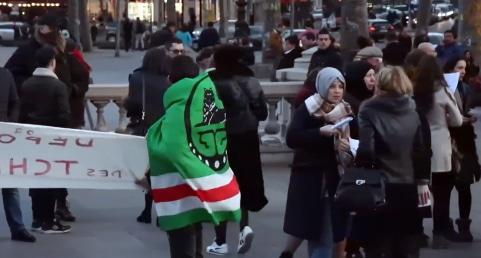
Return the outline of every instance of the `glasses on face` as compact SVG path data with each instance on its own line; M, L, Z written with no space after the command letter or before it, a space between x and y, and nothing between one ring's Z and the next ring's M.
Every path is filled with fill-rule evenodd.
M328 41L331 39L329 38L320 38L317 40L322 41Z
M174 54L179 55L183 54L184 52L184 50L182 49L171 49L170 51Z

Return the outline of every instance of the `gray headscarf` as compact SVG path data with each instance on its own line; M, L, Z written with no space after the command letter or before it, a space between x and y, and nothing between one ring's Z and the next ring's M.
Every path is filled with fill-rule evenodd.
M315 86L318 93L323 99L326 99L328 94L329 89L333 82L337 80L344 84L344 86L346 86L345 79L341 72L338 70L334 68L330 67L326 67L319 71L318 76L317 74L316 82Z

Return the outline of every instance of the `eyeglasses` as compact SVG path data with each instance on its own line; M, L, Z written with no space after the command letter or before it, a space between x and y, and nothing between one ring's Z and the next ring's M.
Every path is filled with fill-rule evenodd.
M177 55L183 54L184 52L184 50L182 49L174 49L170 50L171 52Z

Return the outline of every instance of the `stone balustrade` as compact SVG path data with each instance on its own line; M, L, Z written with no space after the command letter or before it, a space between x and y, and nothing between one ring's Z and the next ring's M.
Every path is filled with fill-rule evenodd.
M262 142L267 145L278 145L284 143L286 130L292 114L292 109L290 104L303 84L302 82L284 81L286 82L260 82L267 100L269 113L267 121L261 124L259 129L261 136ZM126 127L128 123L128 119L126 116L126 111L122 105L125 98L128 94L128 84L93 84L90 88L86 95L87 106L94 106L97 115L92 120L90 127L92 130L103 131L113 131L122 133L126 132ZM113 104L118 112L118 118L115 128L109 128L106 117L105 110L107 106ZM91 112L87 112L89 116Z
M296 58L293 68L289 68L281 69L276 71L276 78L280 81L303 81L306 79L309 66L312 55L319 49L317 47L313 47L302 52L302 57Z

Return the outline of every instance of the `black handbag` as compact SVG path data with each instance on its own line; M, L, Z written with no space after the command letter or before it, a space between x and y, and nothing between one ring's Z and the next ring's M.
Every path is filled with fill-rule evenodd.
M340 208L348 211L361 212L368 212L373 211L385 205L386 204L385 181L384 175L382 170L371 168L365 168L351 167L345 169L345 173L341 179L334 197L335 204Z
M128 134L139 136L145 136L147 133L148 128L145 122L145 106L146 102L145 91L145 79L143 75L142 78L142 113L140 118L130 122L127 126L127 130Z

